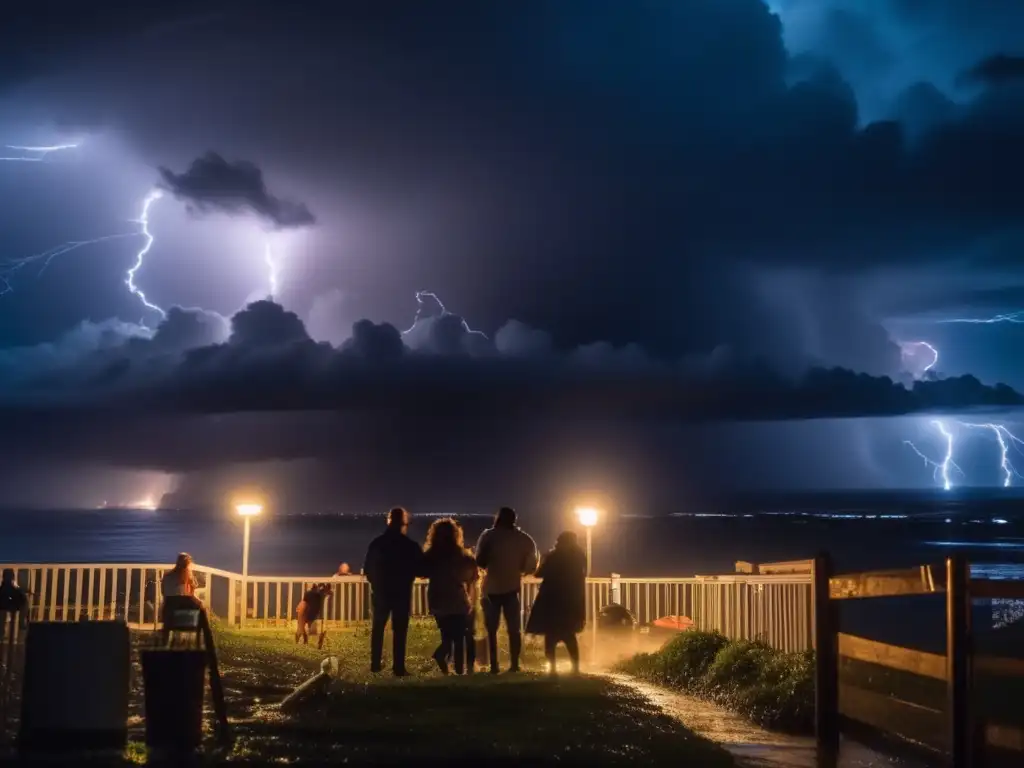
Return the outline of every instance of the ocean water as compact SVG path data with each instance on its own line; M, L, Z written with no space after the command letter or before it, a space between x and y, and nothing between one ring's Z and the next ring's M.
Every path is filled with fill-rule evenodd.
M954 550L967 554L979 573L990 577L1024 578L1024 498L1016 494L976 492L967 494L843 494L737 498L708 509L663 514L634 512L605 517L593 531L593 573L645 577L732 573L736 561L763 562L809 558L822 551L830 552L840 570L851 571L935 563ZM189 551L197 563L233 571L241 570L242 522L233 512L169 510L7 510L0 510L0 562L170 562L179 551ZM249 573L269 575L333 573L341 561L359 569L368 542L384 528L384 515L303 515L269 514L253 519ZM575 526L571 516L520 510L521 525L534 536L542 550L550 547L559 531ZM472 544L491 519L485 515L457 515L466 529L467 544ZM422 541L433 515L414 514L410 534Z

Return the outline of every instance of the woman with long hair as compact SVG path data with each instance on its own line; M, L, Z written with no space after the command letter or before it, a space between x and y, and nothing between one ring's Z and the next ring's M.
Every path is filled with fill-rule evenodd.
M571 659L574 674L579 672L580 657L577 634L583 630L586 620L586 554L580 546L575 532L567 531L559 535L554 549L546 555L536 574L542 581L527 624L527 633L544 636L545 653L551 674L556 674L555 657L557 643L564 643Z
M465 550L463 528L453 518L442 518L434 521L428 532L425 550L425 570L429 577L428 594L428 605L440 631L442 641L433 656L443 674L448 674L448 658L453 659L455 674L463 674L465 667L465 647L467 620L472 611L471 589L479 577L475 559Z
M175 565L172 570L168 571L163 578L161 588L164 597L175 596L183 596L194 597L198 584L192 569L192 559L189 553L178 553Z

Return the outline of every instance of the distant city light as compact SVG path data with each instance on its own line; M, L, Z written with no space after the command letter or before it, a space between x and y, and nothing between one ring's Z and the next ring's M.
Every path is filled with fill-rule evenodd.
M263 510L263 505L255 502L248 502L244 503L239 503L234 506L238 514L244 517L255 516L260 514Z

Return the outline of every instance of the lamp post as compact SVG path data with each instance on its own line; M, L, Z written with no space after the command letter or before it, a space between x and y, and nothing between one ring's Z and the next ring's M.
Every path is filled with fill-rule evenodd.
M597 523L600 516L599 510L593 507L577 507L576 514L580 524L584 526L586 533L587 576L591 576L592 564L592 532L593 528Z
M248 575L248 566L250 542L250 526L252 517L259 515L263 509L262 503L239 503L235 505L236 510L239 515L243 517L244 523L243 546L243 554L242 573L243 579L247 579Z
M243 543L242 578L241 591L241 614L239 618L239 623L244 626L247 615L248 569L250 542L251 519L261 513L263 509L263 504L256 502L243 502L234 504L236 511L243 519L244 524Z

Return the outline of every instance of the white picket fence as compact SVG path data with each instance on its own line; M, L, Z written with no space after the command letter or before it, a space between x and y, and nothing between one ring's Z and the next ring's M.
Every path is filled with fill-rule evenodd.
M811 647L811 579L805 572L776 575L740 574L678 578L630 578L617 575L587 579L587 620L593 627L595 615L612 602L622 604L643 626L663 616L686 616L701 630L717 630L734 639L762 638L783 651L801 651ZM160 580L171 564L35 564L3 564L16 571L19 584L30 592L30 619L36 621L65 621L122 619L135 629L159 629L161 612ZM334 590L323 611L328 626L345 626L367 621L370 616L369 585L362 576L324 578L316 576L248 576L200 565L193 566L201 587L199 596L217 618L231 625L267 628L294 626L295 610L307 587L319 582L332 583ZM415 616L428 616L425 580L414 585L413 612ZM539 581L528 577L522 587L522 607L525 615L536 597Z

